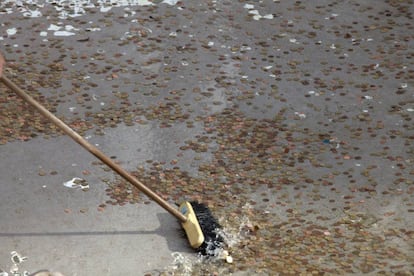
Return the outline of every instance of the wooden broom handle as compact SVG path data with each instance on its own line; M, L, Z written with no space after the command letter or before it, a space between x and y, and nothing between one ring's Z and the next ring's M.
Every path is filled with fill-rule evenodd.
M84 148L94 155L113 170L137 188L182 222L187 222L187 217L182 214L150 189L120 166L118 165L103 153L96 147L91 144L66 124L50 112L33 98L26 93L4 75L0 78L3 82L3 83L16 93L20 97L38 110L41 114L47 118L57 126L65 133Z

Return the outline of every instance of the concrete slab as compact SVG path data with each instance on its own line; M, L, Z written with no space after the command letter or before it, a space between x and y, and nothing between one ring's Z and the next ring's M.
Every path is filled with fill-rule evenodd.
M25 269L32 272L44 268L54 269L69 275L87 275L144 274L172 264L174 259L171 252L179 252L185 255L191 252L188 248L187 241L177 220L155 204L148 204L117 206L109 206L100 210L99 205L105 202L106 183L101 179L112 176L97 166L91 166L95 158L65 136L47 140L35 139L30 142L17 142L1 146L3 160L0 173L2 177L1 201L2 219L0 238L2 247L1 257L3 270L11 266L10 252L15 251L23 253L28 257L28 261L21 266L21 273ZM66 188L63 183L75 177L80 177L86 180L91 187L88 191ZM87 169L88 175L82 174Z
M128 189L118 178L68 138L61 135L0 84L0 268L10 274L12 250L28 257L14 274L46 268L73 275L414 275L413 139L414 135L413 68L413 4L409 1L152 1L72 1L5 1L0 3L0 49L9 61L5 74L113 159L142 179L173 204L183 199L197 199L207 204L220 221L233 262L201 260L189 247L176 220L156 205L133 194L134 204L125 203L129 198L120 192ZM84 179L90 186L88 191L66 187L62 184L76 177Z

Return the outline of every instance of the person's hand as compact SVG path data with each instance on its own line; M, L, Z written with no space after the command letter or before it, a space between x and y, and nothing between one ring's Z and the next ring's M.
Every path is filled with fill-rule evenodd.
M2 54L0 52L0 77L2 77L3 71L3 70L5 63L6 63L4 58Z

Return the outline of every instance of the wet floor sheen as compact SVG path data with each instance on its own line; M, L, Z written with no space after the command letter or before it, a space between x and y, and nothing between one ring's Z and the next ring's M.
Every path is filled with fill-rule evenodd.
M341 275L345 274L414 275L414 168L414 91L413 1L151 1L93 1L78 1L72 5L65 1L24 1L20 6L8 0L0 4L0 48L8 60L6 75L36 98L50 110L111 156L164 198L173 203L183 200L198 200L208 205L222 225L233 262L191 260L175 254L174 264L147 273L153 275L176 273L191 275ZM54 139L62 134L4 87L0 85L0 148L27 141ZM149 203L148 199L120 178L102 176L99 180L106 185L97 206L102 213L112 208ZM90 160L89 165L94 169L108 171L100 162ZM39 171L39 176L48 177L61 173L57 168L54 175L49 171ZM84 171L83 178L88 178L88 171Z

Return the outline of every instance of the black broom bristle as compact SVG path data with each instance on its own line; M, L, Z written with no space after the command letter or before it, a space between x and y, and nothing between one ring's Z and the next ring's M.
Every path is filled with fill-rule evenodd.
M222 227L218 222L211 212L209 208L205 205L195 201L190 202L193 209L205 238L204 242L198 249L199 253L203 255L209 256L213 256L217 255L219 249L223 248L224 242L223 236L221 235L220 231Z

